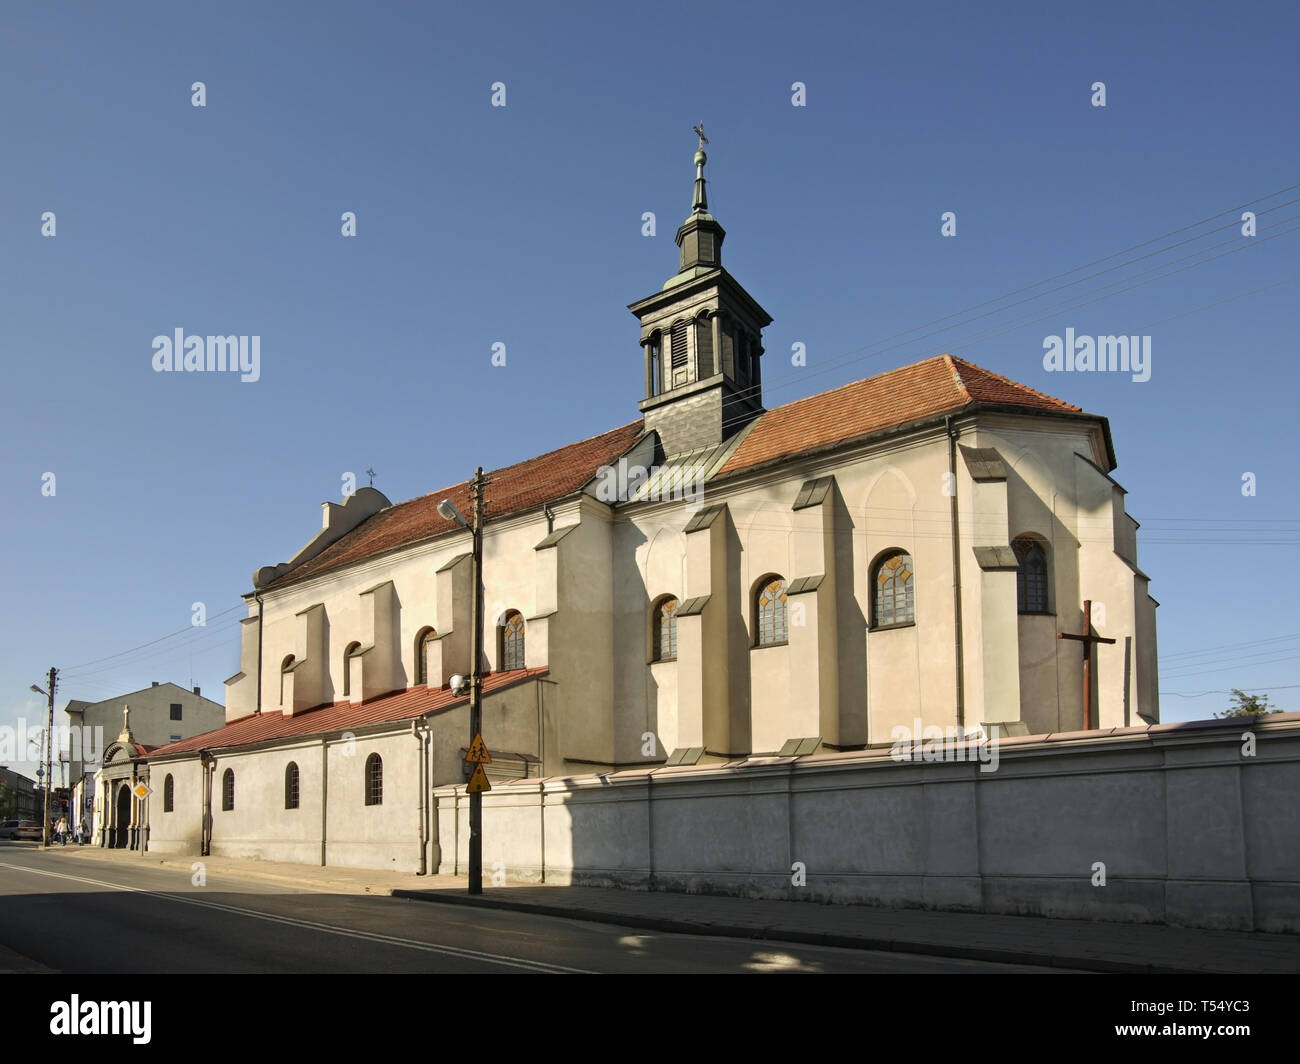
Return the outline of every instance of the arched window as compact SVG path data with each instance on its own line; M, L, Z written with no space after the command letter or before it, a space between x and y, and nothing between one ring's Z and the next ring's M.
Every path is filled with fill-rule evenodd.
M714 374L713 326L708 311L704 310L699 313L695 319L697 362L697 379L704 379Z
M651 618L653 629L653 646L652 661L675 661L677 656L677 623L676 614L679 604L677 598L665 597L657 601L652 610Z
M376 753L372 753L367 758L365 764L365 806L382 805L383 785L383 777L382 758Z
M354 641L347 645L344 651L343 658L343 696L348 697L350 693L350 660L361 646L360 642Z
M299 808L299 787L300 779L299 768L295 762L289 762L285 769L284 794L284 809L290 810Z
M167 813L174 811L174 779L171 774L167 774L164 781L163 792L163 812Z
M892 551L881 557L872 570L873 627L887 627L915 623L914 604L914 578L913 563L910 555L902 551Z
M648 398L659 395L665 390L664 381L665 377L663 359L663 335L660 331L656 330L649 339L650 380L649 384L650 390Z
M425 626L417 633L414 646L415 656L415 685L427 685L428 681L427 654L428 647L436 638L436 630L430 626Z
M283 703L284 699L284 676L291 673L295 662L295 656L291 654L283 658L280 670L280 702Z
M525 668L525 645L524 641L525 631L524 619L518 611L509 611L504 616L501 627L499 660L501 672Z
M787 582L779 576L771 575L760 581L755 600L755 614L757 626L756 646L780 645L788 642Z
M1028 536L1021 536L1013 540L1012 547L1019 563L1017 574L1018 612L1023 613L1047 613L1049 609L1047 553L1045 545L1038 539Z
M231 811L234 807L234 774L232 769L227 768L223 773L222 782L222 811Z

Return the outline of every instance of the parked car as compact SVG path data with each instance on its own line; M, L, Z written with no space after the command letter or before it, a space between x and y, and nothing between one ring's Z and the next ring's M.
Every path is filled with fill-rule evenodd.
M27 820L11 819L0 822L0 839L18 840L25 839L33 839L39 842L42 838L42 833L40 825L33 821Z

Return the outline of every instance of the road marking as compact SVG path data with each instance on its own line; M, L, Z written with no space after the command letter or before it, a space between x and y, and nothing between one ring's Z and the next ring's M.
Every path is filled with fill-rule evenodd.
M592 971L450 946L438 945L376 933L355 930L322 923L275 915L238 907L69 874L0 862L0 867L112 889L245 916L269 922L369 941L455 957L550 973L597 974Z

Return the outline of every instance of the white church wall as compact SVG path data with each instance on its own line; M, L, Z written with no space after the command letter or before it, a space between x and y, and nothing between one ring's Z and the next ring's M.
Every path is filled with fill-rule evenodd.
M640 740L625 730L622 748L617 748L614 716L610 711L615 696L611 665L614 655L613 630L610 621L613 603L613 536L608 510L589 500L584 500L582 521L553 548L535 553L556 555L555 583L557 608L550 620L549 663L557 692L567 710L563 734L558 739L563 757L608 764L639 759Z
M687 741L680 730L678 715L678 661L652 662L655 619L649 614L655 602L667 594L682 603L686 598L685 560L686 538L681 530L689 519L682 509L672 508L643 521L620 522L613 527L615 570L612 591L614 618L614 700L619 749L635 747L640 757L641 736L648 732L654 736L658 759L680 746L700 745Z
M933 534L940 495L934 491L918 519L917 491L900 465L918 465L915 455L904 464L901 454L876 476L868 492L856 494L847 486L844 494L859 510L864 539L858 580L862 602L869 627L866 634L867 696L871 740L882 741L897 727L912 729L914 718L926 717L943 727L952 722L942 708L955 704L950 686L952 652L951 557ZM900 549L912 558L915 624L902 627L872 627L873 569L883 554ZM925 479L937 485L939 476ZM938 633L949 632L946 640Z
M1188 925L1243 930L1300 931L1300 820L1290 796L1300 789L1300 713L1255 723L1256 748L1246 756L1240 721L1222 721L1109 730L1092 736L1003 740L994 771L983 772L978 761L896 761L884 750L691 768L643 770L503 785L484 796L484 850L512 882L607 884L755 896ZM464 868L467 806L463 792L444 787L435 793L445 873Z
M744 598L731 607L739 609L744 621L750 730L749 751L777 751L789 737L819 735L817 691L792 691L791 680L793 634L781 645L758 646L757 599L769 575L782 578L788 587L797 577L811 575L795 568L797 555L807 552L795 544L796 535L790 507L802 480L765 484L728 503L741 542L739 584ZM787 624L800 626L806 634L806 617L792 610L787 597ZM816 646L810 647L816 660Z
M328 752L328 800L326 831L326 864L413 872L419 868L419 745L410 731L395 735L358 736L354 742L331 742ZM383 792L381 804L365 805L365 766L372 753L381 756L383 769Z
M149 822L148 850L165 854L198 854L201 844L203 796L201 764L197 758L163 762L150 766L150 784L154 793L150 796L148 812ZM166 778L171 775L174 801L172 812L165 811L164 798Z

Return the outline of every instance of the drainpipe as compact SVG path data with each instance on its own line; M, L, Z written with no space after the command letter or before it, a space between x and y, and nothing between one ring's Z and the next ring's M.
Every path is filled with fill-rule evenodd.
M321 815L320 838L320 866L326 866L327 848L328 773L328 737L322 737L321 782Z
M211 790L213 759L209 751L201 750L200 757L202 776L202 813L200 843L200 856L210 856L211 844Z
M547 523L547 531L548 535L554 531L554 518L555 516L548 504L544 504L544 513Z
M257 674L257 695L256 714L262 713L263 637L264 624L263 620L264 606L260 591L254 591L254 598L258 605L258 651Z
M544 714L542 692L542 686L539 681L536 685L537 699L537 727L539 758L539 776L546 776L545 767L544 744Z
M418 811L418 840L419 854L418 875L427 875L426 850L425 813L425 741L420 729L418 720L411 720L411 734L417 739L418 757L417 781L418 791L417 805Z
M964 695L962 596L960 569L959 520L957 493L956 458L956 442L959 434L950 415L944 418L948 440L948 462L952 494L950 498L954 614L955 622L955 680L957 724L964 734L965 724Z

